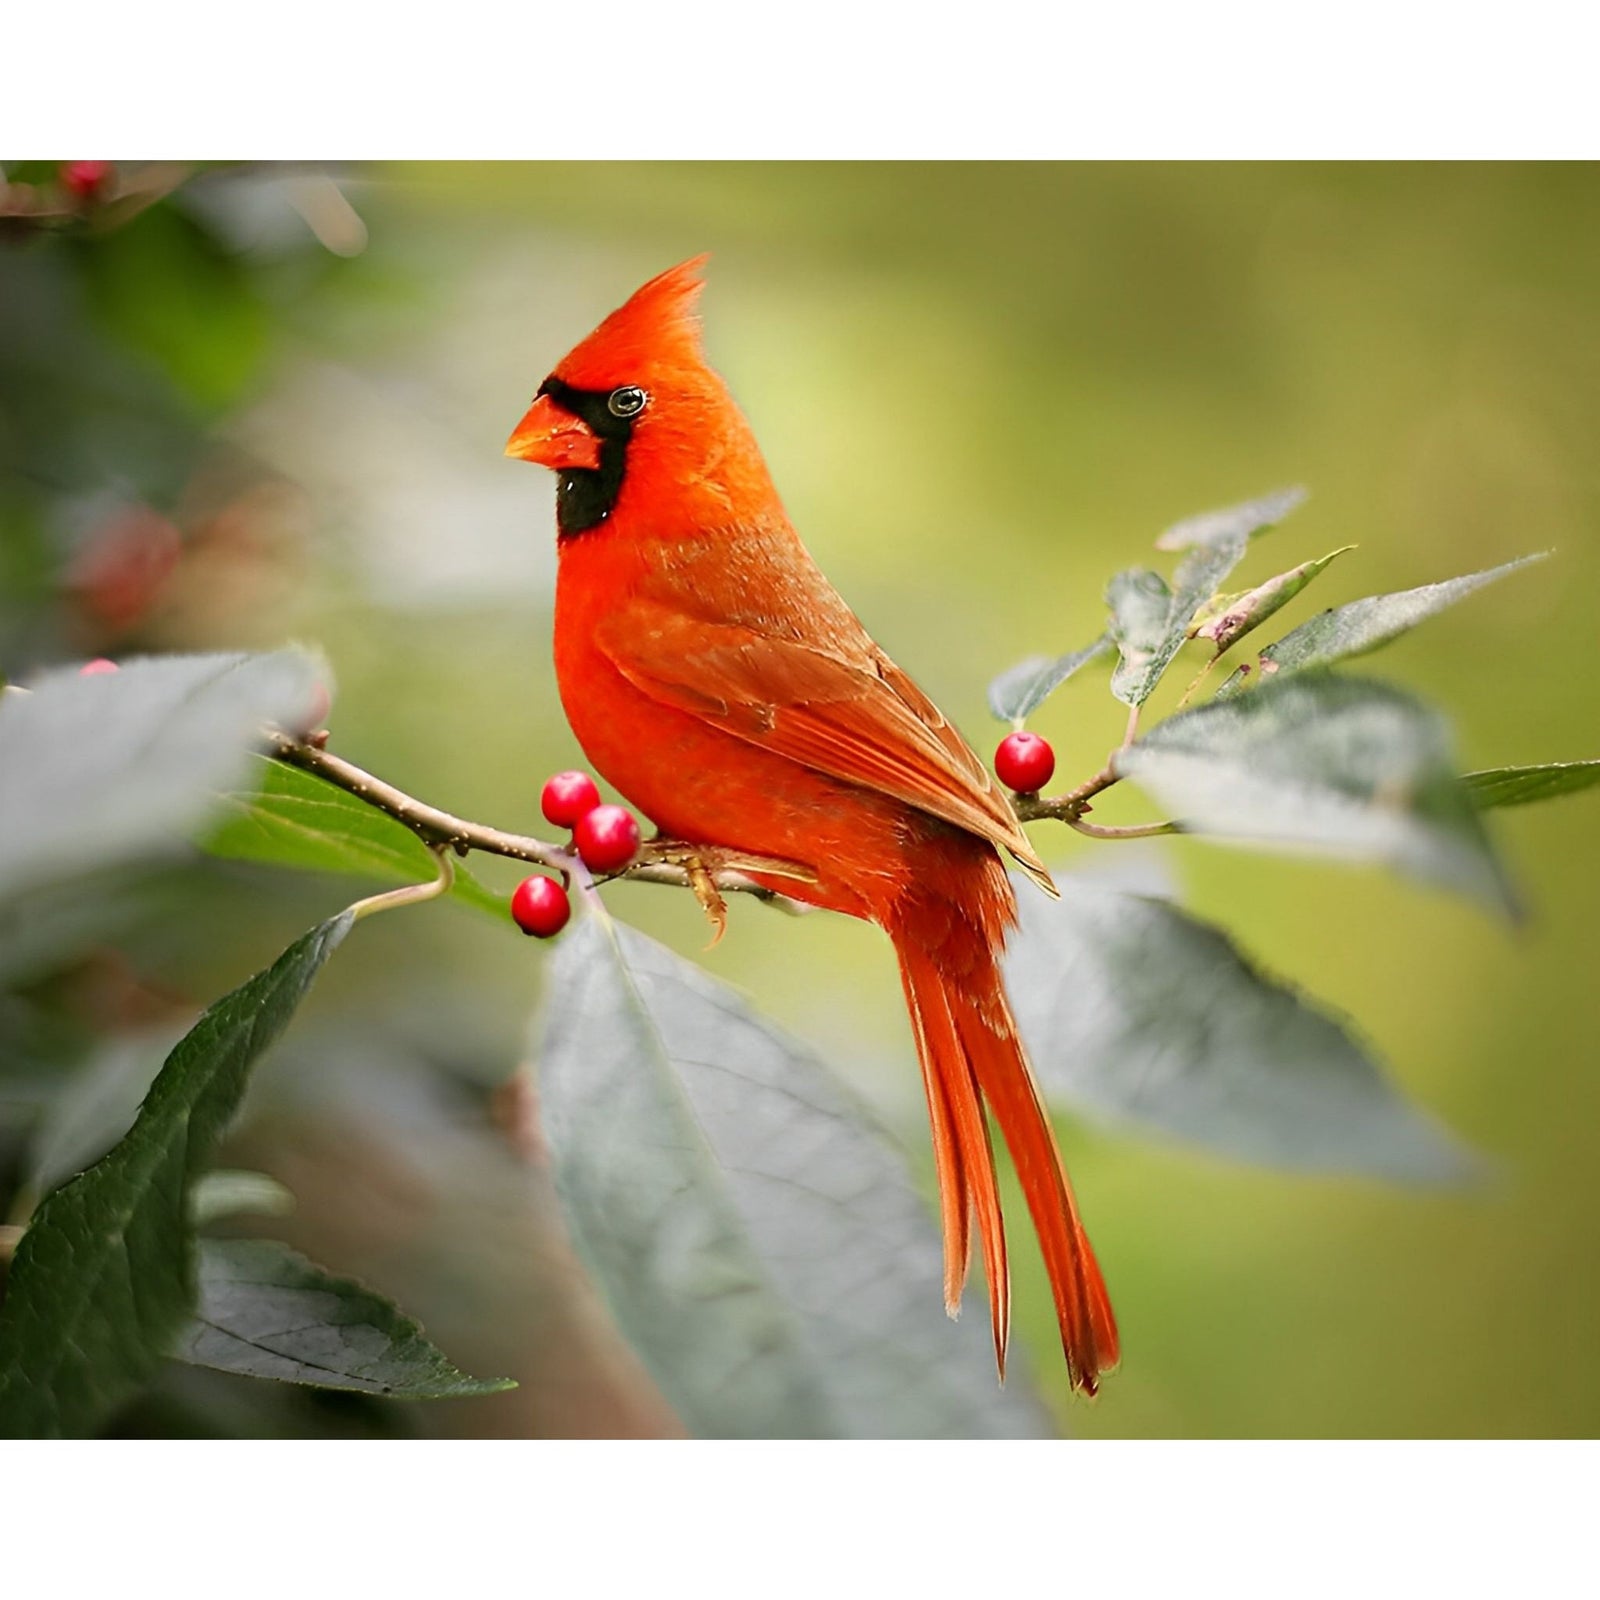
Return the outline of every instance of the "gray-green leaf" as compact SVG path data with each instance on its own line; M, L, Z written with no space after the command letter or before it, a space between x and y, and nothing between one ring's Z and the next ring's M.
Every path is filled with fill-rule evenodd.
M1111 678L1112 693L1126 704L1137 707L1147 699L1185 641L1195 614L1242 558L1248 536L1235 530L1225 537L1193 545L1179 565L1171 593L1155 573L1138 570L1116 575L1106 593L1112 613L1111 630L1122 656Z
M1008 989L1046 1095L1111 1123L1151 1128L1232 1157L1298 1169L1355 1172L1408 1181L1444 1182L1470 1175L1474 1160L1430 1119L1407 1104L1341 1021L1253 968L1221 932L1169 904L1075 877L1064 882L1061 900L1019 894L1021 924L1007 955Z
M1306 489L1296 486L1277 490L1240 504L1187 518L1166 529L1157 539L1156 547L1164 551L1176 551L1202 545L1228 544L1237 539L1249 540L1278 523L1306 499Z
M245 781L224 795L226 810L220 825L200 842L205 850L217 856L316 871L352 874L400 882L425 882L436 875L436 860L417 835L393 818L321 778L267 757L257 755L243 775ZM508 915L505 901L491 892L459 861L455 866L452 892L459 898L505 921Z
M1600 783L1600 759L1574 762L1483 770L1466 774L1463 781L1474 803L1481 809L1519 805L1554 798L1586 789Z
M1281 609L1339 556L1357 547L1348 545L1271 578L1250 590L1227 596L1216 595L1195 617L1192 636L1212 640L1218 657Z
M310 712L318 668L298 650L259 656L237 654L159 657L129 661L116 673L84 678L67 668L41 676L30 692L0 695L0 898L169 849L186 839L216 802L216 792L239 781L264 722L294 723Z
M44 1200L18 1246L0 1315L0 1436L72 1436L87 1432L149 1377L183 1325L194 1301L194 1265L188 1194L239 1104L251 1068L287 1025L325 961L352 924L345 911L298 939L268 968L210 1007L170 1054L128 1133L104 1158Z
M1484 571L1400 592L1367 597L1326 611L1307 621L1261 651L1261 671L1264 678L1277 673L1297 672L1356 656L1376 649L1482 587L1546 557L1542 551ZM1231 694L1244 680L1231 678L1220 693Z
M1061 685L1086 665L1107 653L1113 647L1110 637L1103 636L1084 649L1058 657L1036 656L1030 657L995 678L988 688L988 703L993 715L1002 722L1020 723L1035 711Z
M1187 831L1245 842L1383 862L1399 870L1476 896L1503 911L1514 913L1514 899L1470 798L1457 776L1448 731L1439 715L1386 684L1317 673L1268 683L1250 695L1210 704L1167 720L1116 757L1116 769L1152 794Z
M941 1251L934 1220L864 1110L822 1064L700 969L631 930L589 916L567 935L554 963L538 1060L540 1102L565 1216L577 1247L625 1335L692 1433L714 1437L1014 1436L1048 1431L1020 1373L998 1389L984 1317L949 1322L942 1311Z
M516 1386L510 1379L479 1380L461 1373L426 1337L420 1327L385 1299L356 1282L334 1276L276 1241L201 1240L199 1251L199 1303L173 1354L188 1363L247 1376L398 1398L421 1399L459 1398L498 1392Z

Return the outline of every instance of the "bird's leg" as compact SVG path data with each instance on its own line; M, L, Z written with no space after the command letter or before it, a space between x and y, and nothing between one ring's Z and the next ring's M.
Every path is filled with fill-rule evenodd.
M755 872L802 881L814 881L815 874L809 869L788 861L755 856L728 848L671 839L659 836L642 845L636 867L669 866L682 872L714 931L709 949L719 943L726 930L727 906L717 875L729 874L740 880ZM733 887L746 887L737 881Z
M710 871L699 858L692 858L684 863L691 889L714 931L706 949L714 948L725 934L727 922L727 904Z

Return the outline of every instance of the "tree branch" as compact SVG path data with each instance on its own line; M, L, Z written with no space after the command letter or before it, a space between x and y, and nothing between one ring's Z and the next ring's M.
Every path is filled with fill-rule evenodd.
M278 761L314 775L400 822L436 851L450 849L463 856L476 850L545 867L571 882L578 864L575 855L564 846L470 822L419 800L321 746L316 736L302 739L272 728L267 734L269 754ZM720 893L746 893L795 915L811 908L755 880L754 874L809 883L815 874L795 863L719 848L659 838L644 842L633 865L597 881L625 880L691 889L707 905L707 884ZM1101 839L1143 838L1182 831L1176 822L1110 826L1083 821L1092 798L1119 781L1110 761L1100 772L1061 796L1015 795L1011 802L1019 821L1058 820L1089 836Z
M269 754L275 759L316 776L402 823L432 848L447 847L463 856L476 850L545 867L570 880L576 862L573 854L560 845L470 822L417 799L332 752L277 730L268 730ZM720 849L688 846L671 840L649 840L641 846L639 858L633 865L600 881L616 878L693 889L695 873L706 870L718 891L751 895L794 914L809 909L748 876L755 873L810 882L811 872L791 862Z

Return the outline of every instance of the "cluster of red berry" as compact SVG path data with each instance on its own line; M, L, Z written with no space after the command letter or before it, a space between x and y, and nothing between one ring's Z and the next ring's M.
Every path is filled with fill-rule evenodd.
M552 825L571 829L576 852L591 872L615 873L629 865L637 854L641 838L639 826L633 815L620 805L602 804L595 781L585 772L568 770L550 777L541 794L541 812ZM567 893L556 878L540 874L525 879L514 892L510 903L513 918L526 934L547 939L562 931L571 914Z

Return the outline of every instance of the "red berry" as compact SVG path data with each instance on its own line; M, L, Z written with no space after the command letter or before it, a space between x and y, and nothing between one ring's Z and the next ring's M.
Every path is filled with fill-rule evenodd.
M995 771L1003 783L1016 793L1035 793L1049 781L1055 770L1055 757L1051 745L1039 735L1019 730L1007 736L998 747L994 760Z
M61 182L68 192L81 202L90 202L96 199L107 185L112 173L112 163L104 161L78 161L64 163L60 172Z
M579 855L592 872L606 873L615 872L628 865L637 853L641 838L639 826L633 815L621 806L606 804L590 809L578 822L574 830L575 840Z
M91 676L114 673L119 670L117 663L106 658L96 658L85 663L79 670L79 676Z
M554 775L546 781L542 791L541 804L543 815L551 824L561 827L572 828L588 813L600 804L599 792L592 778L583 771L565 771Z
M541 938L551 938L564 928L570 917L570 905L566 891L554 877L535 874L518 885L511 898L511 911L514 919L525 934Z

